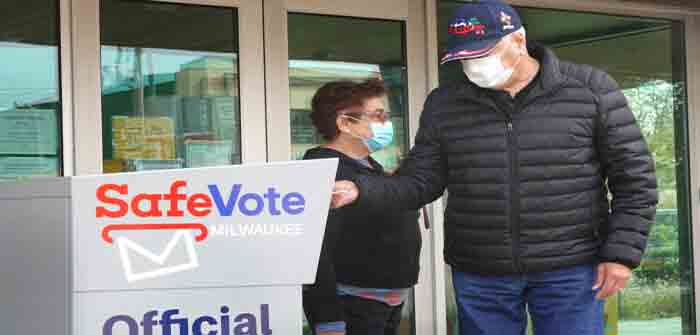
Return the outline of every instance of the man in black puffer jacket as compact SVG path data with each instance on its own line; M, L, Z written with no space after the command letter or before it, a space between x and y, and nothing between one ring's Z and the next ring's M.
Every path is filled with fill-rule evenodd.
M449 49L442 62L461 61L466 75L461 81L441 86L431 93L425 104L414 146L395 177L362 176L350 181L339 181L335 188L346 190L333 196L334 207L355 201L378 208L416 209L435 200L447 189L449 196L445 213L445 258L452 268L462 334L520 335L526 327L525 306L533 319L535 335L602 335L603 300L624 287L633 269L639 265L654 217L657 198L654 164L646 143L619 87L609 75L593 67L560 61L550 49L534 44L527 45L518 14L509 6L497 0L485 0L466 4L458 11L450 26Z

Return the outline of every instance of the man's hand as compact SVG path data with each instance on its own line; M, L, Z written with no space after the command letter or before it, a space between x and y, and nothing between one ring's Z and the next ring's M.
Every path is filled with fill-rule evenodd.
M349 181L336 181L333 190L331 204L331 208L340 208L350 204L356 201L359 195L359 190L353 182Z
M597 273L597 278L593 290L601 290L596 294L596 299L603 300L613 295L626 286L627 282L631 276L631 270L624 265L609 262L607 263L602 263L598 266Z

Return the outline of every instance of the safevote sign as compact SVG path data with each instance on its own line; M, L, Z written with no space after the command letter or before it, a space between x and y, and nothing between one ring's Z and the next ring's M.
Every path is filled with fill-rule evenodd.
M219 287L231 286L300 284L313 282L327 216L332 187L337 165L337 160L315 160L272 164L144 172L73 178L74 240L76 260L76 289L80 291L122 289Z
M187 182L183 180L176 180L171 183L168 193L140 193L130 196L128 184L103 184L98 187L96 197L103 204L96 207L96 218L122 218L131 212L139 218L182 218L186 217L203 218L210 216L231 217L235 213L249 217L260 216L265 212L271 216L290 215L299 215L304 212L306 203L305 197L300 192L292 192L282 195L273 187L268 187L264 194L243 192L243 184L234 184L228 192L223 195L217 184L206 185L210 194L200 193L189 195L184 191L187 187ZM228 226L233 230L228 230L226 225L211 227L217 233L239 236L280 234L285 235L303 234L303 224L260 224L248 223ZM199 243L207 238L209 227L201 223L175 223L167 224L152 223L148 224L109 224L103 228L103 239L109 243L114 242L108 233L115 230L181 230L192 229L200 231L196 239ZM162 201L166 202L167 210L161 208Z

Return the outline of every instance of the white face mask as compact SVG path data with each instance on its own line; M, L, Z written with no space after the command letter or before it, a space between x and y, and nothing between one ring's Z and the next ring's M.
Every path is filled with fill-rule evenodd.
M502 54L495 54L490 56L474 59L462 60L463 71L472 82L477 85L484 88L495 88L503 86L511 77L518 62L522 59L518 56L518 60L514 66L508 69L503 66L502 59Z

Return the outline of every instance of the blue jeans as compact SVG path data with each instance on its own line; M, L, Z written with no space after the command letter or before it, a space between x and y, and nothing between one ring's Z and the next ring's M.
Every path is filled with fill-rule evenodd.
M526 309L530 314L535 335L604 335L603 314L604 302L595 299L596 291L592 290L596 277L596 267L592 265L585 265L549 272L511 276L482 276L453 271L453 281L459 316L461 335L526 335L527 321Z

